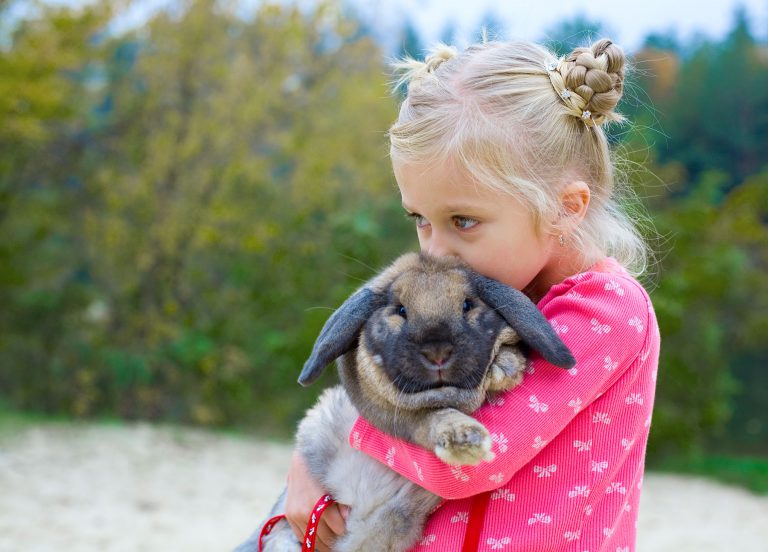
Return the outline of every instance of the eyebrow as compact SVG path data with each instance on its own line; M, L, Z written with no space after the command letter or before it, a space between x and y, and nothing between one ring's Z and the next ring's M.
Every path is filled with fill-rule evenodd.
M482 211L482 207L476 205L468 204L456 204L445 206L445 211L449 213L456 214L471 212L475 212ZM403 202L401 204L404 209L409 212L417 212L419 210L413 209L408 206Z

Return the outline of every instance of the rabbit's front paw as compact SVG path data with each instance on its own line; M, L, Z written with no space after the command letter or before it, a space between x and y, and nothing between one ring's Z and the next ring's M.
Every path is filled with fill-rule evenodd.
M487 390L491 392L496 392L505 391L514 387L522 382L525 365L525 359L517 347L511 346L502 346L496 356L493 363L490 368L487 379Z
M491 461L495 456L491 450L492 442L490 435L486 428L476 420L459 412L449 411L441 415L441 419L437 422L435 453L440 459L449 464L456 465L475 465L484 460Z

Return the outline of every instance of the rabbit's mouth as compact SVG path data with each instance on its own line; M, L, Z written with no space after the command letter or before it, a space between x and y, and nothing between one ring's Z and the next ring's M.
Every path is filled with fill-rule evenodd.
M437 408L455 408L463 412L471 412L478 408L485 398L483 380L491 362L475 364L464 358L457 358L451 371L440 370L439 378L426 379L425 374L426 370L417 359L407 354L388 359L384 352L372 353L365 343L366 338L363 334L361 346L357 350L354 359L347 355L340 357L339 373L345 384L351 387L360 386L361 396L366 406L381 403L392 405L397 409L406 411ZM456 370L461 367L465 369L463 375Z
M484 376L485 370L475 370L468 372L461 370L456 370L451 362L441 367L431 366L424 367L414 375L406 374L401 372L392 378L392 383L400 391L404 393L417 393L429 390L450 387L465 389L473 389L479 386Z
M445 387L456 387L454 384L447 380L440 370L438 370L434 373L430 373L430 377L432 381L421 380L417 381L403 378L398 378L393 382L400 391L407 393L417 393L433 389L437 389Z
M454 359L449 359L445 362L436 363L421 357L421 361L425 383L434 387L438 387L451 384L452 379L456 379L453 375Z

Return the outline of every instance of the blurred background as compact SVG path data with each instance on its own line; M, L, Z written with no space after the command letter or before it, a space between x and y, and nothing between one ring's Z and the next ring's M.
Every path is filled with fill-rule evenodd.
M626 207L647 214L646 231L657 258L644 278L657 310L663 340L649 455L650 466L714 475L768 493L768 63L768 1L739 6L730 2L685 3L633 13L591 2L589 9L557 2L509 3L499 8L430 2L296 1L0 1L0 418L32 415L47 418L140 420L230 429L288 440L299 417L335 375L307 390L297 386L296 377L325 318L351 291L402 251L418 247L412 225L404 218L389 163L386 131L396 114L398 95L390 93L387 60L407 54L420 58L428 44L440 39L461 47L479 38L484 27L491 37L540 39L560 53L607 34L625 47L633 65L621 110L633 123L609 129L638 199Z

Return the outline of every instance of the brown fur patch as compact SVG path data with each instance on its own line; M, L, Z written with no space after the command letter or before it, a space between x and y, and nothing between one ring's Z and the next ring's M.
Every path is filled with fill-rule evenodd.
M391 293L404 305L408 308L414 309L426 321L444 319L448 313L461 313L463 302L469 292L466 276L458 270L452 270L448 272L436 273L428 273L413 271L404 274L394 281L391 288ZM420 291L425 289L432 290L439 290L439 293L424 293Z
M388 328L393 330L396 332L400 332L405 321L400 315L394 314L384 318Z

